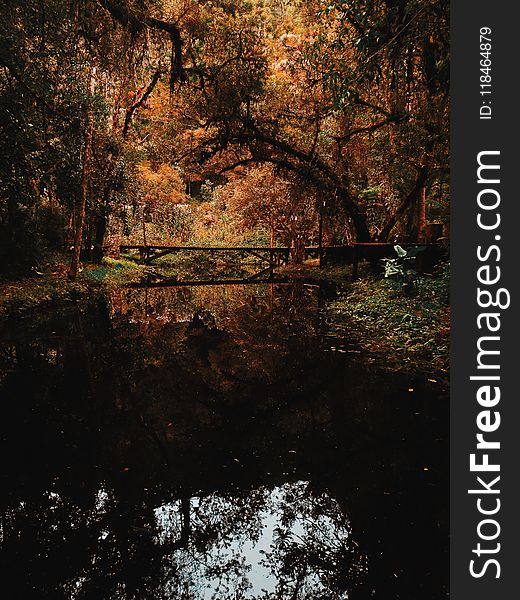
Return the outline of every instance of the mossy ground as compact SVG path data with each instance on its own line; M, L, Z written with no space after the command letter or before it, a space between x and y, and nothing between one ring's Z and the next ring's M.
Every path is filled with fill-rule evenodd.
M148 272L152 272L150 268L129 258L123 256L117 259L109 258L104 258L100 265L85 265L81 273L80 279L91 286L118 286L137 281L143 278Z

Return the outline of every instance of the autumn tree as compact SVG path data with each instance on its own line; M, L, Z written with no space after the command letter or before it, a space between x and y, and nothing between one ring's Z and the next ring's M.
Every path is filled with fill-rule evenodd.
M447 0L334 0L330 1L268 0L197 2L193 0L9 0L0 8L0 129L9 144L0 155L0 220L2 269L15 260L25 271L36 264L40 248L79 246L94 259L101 259L110 215L137 201L140 165L147 163L156 172L162 168L178 168L183 180L225 182L237 168L235 184L250 166L270 164L281 186L287 180L302 198L312 198L330 217L331 239L386 240L396 235L415 235L424 228L428 202L441 212L448 192L448 80L449 66Z
M0 211L0 230L7 241L2 246L2 270L19 267L26 270L37 263L39 250L49 246L49 233L42 224L42 212L48 215L51 209L70 225L62 237L62 243L93 251L94 258L100 259L109 216L130 180L137 160L135 142L128 143L129 132L136 114L144 108L158 81L163 77L171 84L180 79L181 62L179 29L172 23L157 17L155 11L165 9L164 3L112 2L97 0L50 0L25 2L14 0L2 4L0 38L0 126L5 139L11 140L12 149L0 157L2 207ZM71 276L75 277L79 255L74 260Z
M292 24L293 32L279 30L266 37L259 35L255 8L237 10L233 17L220 21L213 19L206 35L199 39L198 54L192 53L193 64L187 68L194 98L189 129L202 132L198 145L190 150L191 159L215 169L215 157L225 171L246 164L268 162L293 173L319 189L323 197L336 197L348 216L357 240L386 239L406 212L421 196L421 191L432 178L446 175L447 110L447 56L446 8L443 3L403 2L332 2L323 7L319 2L303 11L298 22Z

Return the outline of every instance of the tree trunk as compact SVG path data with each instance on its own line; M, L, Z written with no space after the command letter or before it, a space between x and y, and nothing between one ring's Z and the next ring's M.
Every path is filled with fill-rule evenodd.
M86 213L86 205L88 190L89 167L92 139L92 133L93 125L90 116L87 126L87 132L86 136L83 160L81 186L81 198L79 208L76 214L76 226L72 259L68 275L69 281L75 281L77 277L79 266L84 226Z
M371 237L364 213L362 211L352 199L347 191L343 189L337 190L337 195L341 202L348 216L350 217L354 230L355 237L357 242L371 242Z
M418 208L418 242L426 242L426 227L427 223L426 208L426 187L424 184L420 189L419 193Z
M378 237L378 241L387 241L394 227L408 209L418 198L421 190L425 185L429 173L427 167L422 167L419 172L416 182L413 188L400 205L393 215L391 215L382 229Z
M88 109L85 142L83 157L81 185L81 198L76 220L76 226L72 259L68 275L69 281L75 281L77 277L79 266L86 212L86 204L88 192L90 157L92 148L93 128L93 117L89 107ZM90 98L93 95L95 82L95 70L91 72L90 91Z
M103 248L107 227L107 212L105 207L102 207L99 215L96 221L94 238L93 261L99 264L103 258Z
M297 236L296 238L293 238L292 244L292 248L293 261L297 264L302 264L303 262L305 250L305 244L304 240Z
M145 215L145 209L143 206L142 217L142 223L143 241L143 245L146 246L147 246L146 228Z
M322 267L323 265L323 228L324 212L325 202L320 203L319 219L318 242L318 250L319 266Z

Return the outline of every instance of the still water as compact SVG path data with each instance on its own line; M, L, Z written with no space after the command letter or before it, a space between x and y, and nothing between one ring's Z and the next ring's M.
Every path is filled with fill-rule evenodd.
M448 596L448 405L446 388L430 376L387 373L379 358L362 355L347 335L348 327L336 328L328 303L334 292L314 285L295 283L130 289L119 289L91 304L18 321L1 332L0 371L2 464L1 541L2 595L5 599L280 600L440 599Z

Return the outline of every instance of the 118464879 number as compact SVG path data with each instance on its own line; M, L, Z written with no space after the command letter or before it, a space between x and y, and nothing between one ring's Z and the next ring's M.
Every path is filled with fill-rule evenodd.
M480 119L491 119L492 113L491 103L492 85L492 39L491 37L492 31L490 27L480 27L480 92L481 98L480 115Z

